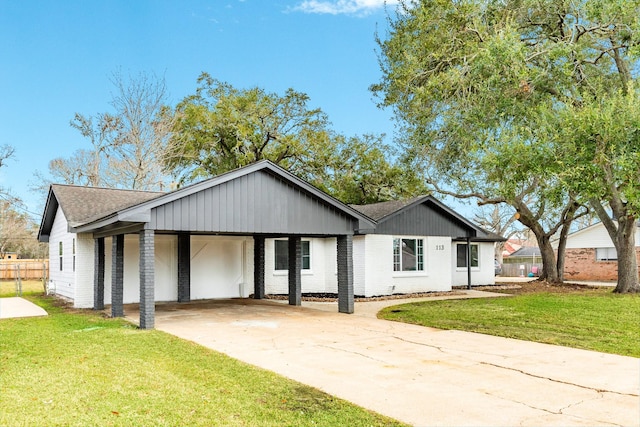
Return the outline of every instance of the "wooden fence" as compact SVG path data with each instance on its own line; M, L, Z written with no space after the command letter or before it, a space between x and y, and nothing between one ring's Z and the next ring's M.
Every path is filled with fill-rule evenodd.
M502 272L501 276L506 277L513 277L528 276L530 272L536 277L540 275L542 271L542 264L534 264L530 262L506 263L506 261L502 266Z
M48 277L49 267L49 260L21 259L14 260L0 260L0 280L14 280L18 278L25 280L41 280L44 278Z

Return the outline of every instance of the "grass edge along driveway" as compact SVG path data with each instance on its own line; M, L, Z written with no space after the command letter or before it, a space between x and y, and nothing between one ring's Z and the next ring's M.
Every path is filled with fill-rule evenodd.
M159 331L142 331L122 319L110 319L90 310L70 310L56 306L56 300L48 297L28 297L50 313L47 317L1 320L0 328L0 426L41 425L83 426L88 425L191 425L248 425L252 426L293 425L298 426L327 425L376 426L405 425L312 388Z
M566 293L544 292L526 293L504 298L432 301L404 304L385 308L378 314L378 318L444 329L452 329L564 346L634 357L640 357L640 334L639 329L640 295L625 295L613 294L610 289L590 289Z

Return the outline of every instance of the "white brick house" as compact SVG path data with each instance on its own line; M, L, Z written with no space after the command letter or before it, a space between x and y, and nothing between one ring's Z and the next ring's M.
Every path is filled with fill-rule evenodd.
M500 238L481 229L429 196L362 206L347 206L269 162L261 162L170 193L159 193L57 185L51 186L39 233L39 240L50 242L50 286L57 294L73 301L75 306L100 308L111 303L113 316L122 315L122 304L139 303L151 313L145 320L141 309L141 327L153 327L153 303L157 301L187 301L195 299L249 297L261 298L266 293L289 294L290 304L299 304L301 293L338 293L340 311L353 313L353 297L450 290L454 285L494 284L493 245Z

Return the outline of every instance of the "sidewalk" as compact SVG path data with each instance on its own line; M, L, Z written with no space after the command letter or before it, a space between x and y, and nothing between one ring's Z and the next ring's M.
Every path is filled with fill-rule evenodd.
M29 301L19 297L11 297L7 298L0 298L0 319L11 318L46 316L47 312L37 305L32 303Z
M509 294L474 290L455 290L455 294L450 295L432 296L413 298L409 298L389 299L377 301L355 302L353 315L362 316L372 318L377 318L377 313L385 307L402 304L426 301L448 300L455 299L490 298L499 297L509 297ZM319 302L303 301L301 306L329 312L336 312L336 302ZM287 304L287 301L277 301Z

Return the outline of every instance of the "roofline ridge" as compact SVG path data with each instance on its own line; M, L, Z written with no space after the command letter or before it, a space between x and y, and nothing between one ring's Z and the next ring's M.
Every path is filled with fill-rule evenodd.
M149 193L166 194L168 193L163 191L147 190L132 189L120 188L113 188L101 186L96 186L82 185L63 183L51 183L50 186L67 187L73 188L90 189L116 191L130 192Z

